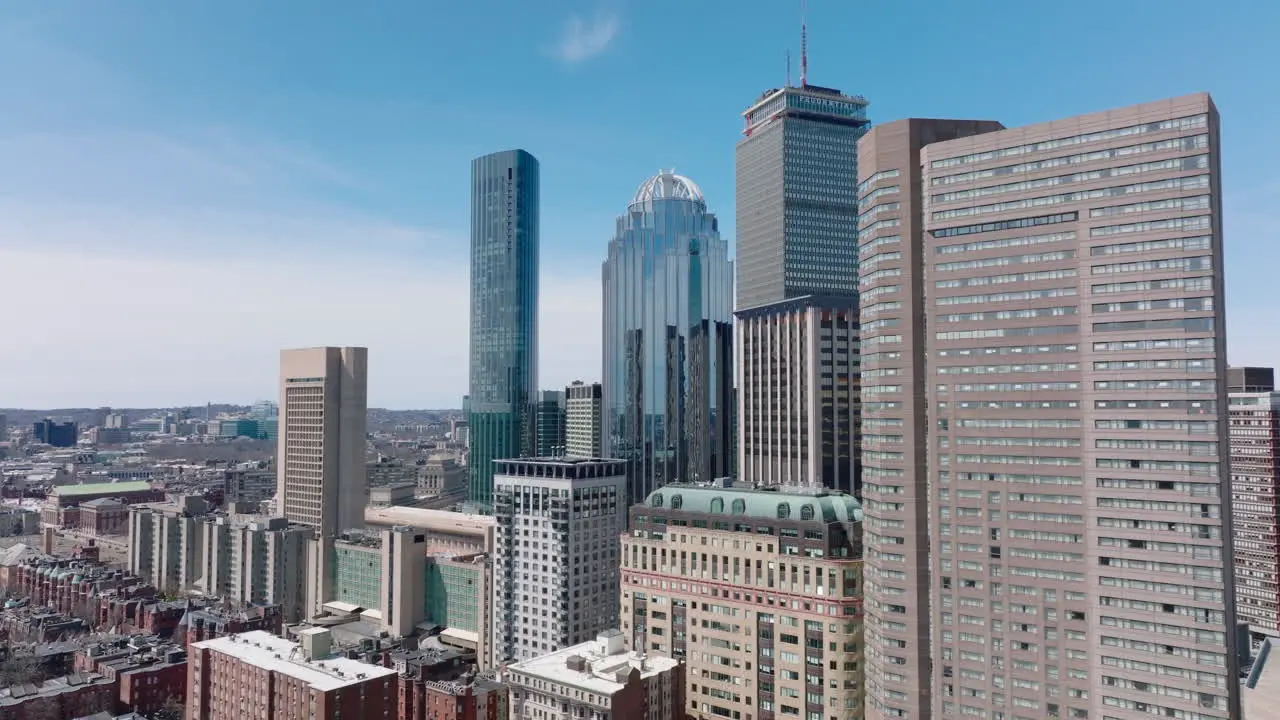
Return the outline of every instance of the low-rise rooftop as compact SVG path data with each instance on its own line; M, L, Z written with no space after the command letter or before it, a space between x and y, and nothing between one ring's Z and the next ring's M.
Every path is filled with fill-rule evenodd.
M252 631L245 633L195 643L192 647L222 653L259 668L284 674L308 683L315 690L326 692L372 679L395 674L395 670L334 655L318 660L306 660L299 644L283 639L264 631Z
M132 481L130 482L112 482L90 483L58 486L52 489L51 494L65 497L100 494L110 494L140 492L152 490L151 483L144 481Z
M508 677L512 684L523 685L522 676L551 681L606 696L611 696L625 687L628 677L634 668L643 680L670 670L679 665L679 660L663 657L653 658L626 650L622 633L615 629L600 633L595 640L569 647L535 658L515 663L508 667Z

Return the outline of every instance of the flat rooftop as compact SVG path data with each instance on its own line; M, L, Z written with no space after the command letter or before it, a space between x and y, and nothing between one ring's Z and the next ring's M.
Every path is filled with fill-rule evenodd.
M431 531L467 535L482 535L496 526L496 519L491 516L407 506L392 506L390 507L365 507L364 518L367 523L379 526L407 526Z
M609 633L603 633L597 639L566 648L532 659L511 664L508 668L508 675L521 674L555 682L607 696L611 696L626 686L617 680L621 672L629 673L631 668L639 669L643 680L670 670L679 665L679 661L671 658L641 656L621 648L620 636L613 646L603 638ZM582 669L574 669L575 664Z
M253 631L195 643L193 647L222 653L259 668L287 675L307 683L314 689L325 692L360 683L367 680L396 674L395 670L335 655L315 661L305 661L299 644L280 638L265 631Z
M132 481L128 482L106 482L77 484L56 486L49 493L60 496L74 496L96 494L111 494L149 491L153 488L150 483L145 481Z

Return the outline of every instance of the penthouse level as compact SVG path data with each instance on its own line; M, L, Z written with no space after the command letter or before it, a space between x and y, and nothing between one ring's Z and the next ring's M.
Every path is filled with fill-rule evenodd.
M625 460L593 458L560 457L528 458L494 460L495 474L518 477L547 478L577 480L625 475L628 464Z

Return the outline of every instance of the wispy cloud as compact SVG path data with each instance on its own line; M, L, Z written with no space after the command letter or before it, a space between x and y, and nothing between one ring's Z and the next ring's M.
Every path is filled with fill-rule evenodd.
M561 35L552 52L562 62L573 64L579 63L598 55L606 50L616 37L620 29L621 19L617 12L601 11L589 19L576 15L570 16L566 21Z

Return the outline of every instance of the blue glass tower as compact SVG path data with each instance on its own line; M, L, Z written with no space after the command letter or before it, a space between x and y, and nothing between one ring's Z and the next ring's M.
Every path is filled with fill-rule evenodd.
M471 230L470 380L468 421L470 430L469 501L485 510L491 506L495 460L533 455L536 448L537 335L539 259L539 161L522 149L485 155L472 161Z
M665 171L643 182L620 219L603 268L603 392L602 435L604 456L631 460L630 500L637 503L650 492L674 480L707 481L732 474L732 333L733 267L715 215L708 211L702 192L690 179Z

